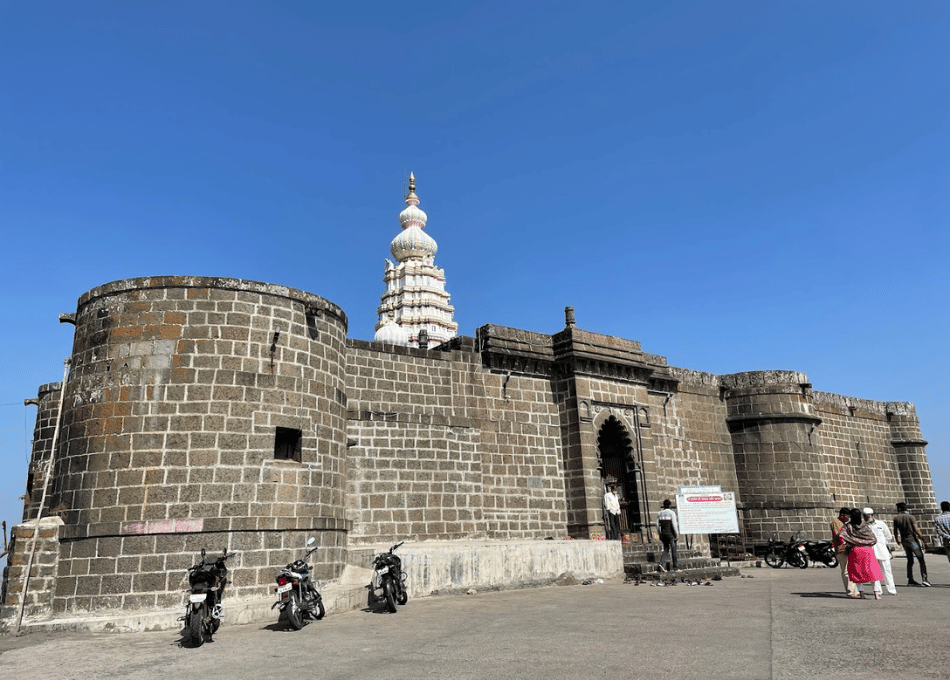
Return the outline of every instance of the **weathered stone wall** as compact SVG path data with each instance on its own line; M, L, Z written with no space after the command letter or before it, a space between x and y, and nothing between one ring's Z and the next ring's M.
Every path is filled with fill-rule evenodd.
M288 562L290 548L303 545L302 534L316 533L326 549L322 577L335 576L342 566L346 524L343 512L345 452L345 415L344 348L347 320L338 308L319 297L278 286L226 279L165 277L115 282L93 290L79 298L72 370L67 383L59 450L49 508L65 507L66 524L61 533L60 573L53 610L71 612L124 606L162 606L180 598L178 582L201 548L241 550L242 576L237 583L238 594L267 593L275 565ZM277 428L300 431L297 460L274 460ZM282 552L272 563L271 550Z
M349 427L348 486L348 514L355 527L349 538L353 545L401 539L425 540L491 537L518 538L564 534L563 486L560 463L558 418L548 380L497 374L483 368L473 346L447 351L400 348L350 340L348 358Z
M833 507L872 507L881 519L889 519L896 511L896 502L907 502L911 513L917 516L921 529L927 534L933 534L930 519L936 512L932 480L916 415L912 404L897 402L879 402L815 391L812 396L816 414L823 418L817 433L820 437L822 454L825 458Z
M673 498L681 486L720 485L723 490L739 492L738 502L742 500L737 478L730 434L726 422L727 408L721 394L719 376L678 368L671 368L670 372L678 381L677 391L673 393L652 393L649 397L655 425L653 434L657 449L657 459L661 462L658 472L659 502L664 498Z
M45 517L40 520L31 520L14 527L11 533L8 562L4 569L3 586L0 596L0 616L15 618L22 604L24 618L49 616L58 581L60 545L59 534L63 521L58 517ZM30 568L25 604L23 598L28 564Z
M61 383L51 383L40 386L36 399L25 400L25 404L32 404L38 407L32 445L32 452L29 467L23 517L24 521L36 518L46 482L47 467L53 442L59 410Z

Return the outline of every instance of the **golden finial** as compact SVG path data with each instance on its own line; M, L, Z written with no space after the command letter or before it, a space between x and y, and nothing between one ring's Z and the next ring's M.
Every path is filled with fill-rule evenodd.
M406 201L407 205L417 205L419 201L418 197L415 192L415 179L414 174L410 171L409 186L409 192L406 197Z

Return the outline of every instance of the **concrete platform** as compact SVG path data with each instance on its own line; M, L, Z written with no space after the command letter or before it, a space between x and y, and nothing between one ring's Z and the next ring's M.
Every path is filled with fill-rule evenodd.
M623 581L623 556L618 542L573 540L535 540L526 541L423 542L403 545L396 552L402 559L410 598L465 593L471 590L482 592L537 587L557 584L568 585L592 580ZM75 616L43 620L25 619L20 629L21 633L62 631L123 632L177 630L181 625L177 618L184 614L184 603L175 609L145 612L119 612L109 616ZM321 585L326 611L336 613L367 608L373 604L366 586L370 583L372 558L375 554L389 549L390 544L361 546L350 550L347 564L341 579ZM229 599L226 594L224 602L226 624L235 625L277 621L279 611L271 609L276 596L250 600ZM0 620L0 634L10 633L15 619L8 616ZM240 579L240 571L231 572L231 579Z

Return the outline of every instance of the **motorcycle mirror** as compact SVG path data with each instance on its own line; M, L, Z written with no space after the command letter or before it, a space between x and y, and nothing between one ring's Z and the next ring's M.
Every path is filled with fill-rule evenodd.
M206 554L206 552L205 548L202 548L200 553L202 558L204 558Z
M306 543L307 547L308 546L312 545L315 541L315 537L311 536L312 537L309 537Z

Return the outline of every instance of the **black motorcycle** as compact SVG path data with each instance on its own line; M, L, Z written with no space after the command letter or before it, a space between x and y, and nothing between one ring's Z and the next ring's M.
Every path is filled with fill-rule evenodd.
M814 563L820 563L832 568L838 566L838 559L831 541L813 541L807 540L803 542L807 556Z
M786 563L791 567L796 567L804 569L808 567L808 557L804 543L792 535L788 543L784 543L778 540L777 535L773 533L768 542L764 560L770 567L779 568Z
M212 642L214 633L218 630L223 614L223 608L221 602L225 588L228 582L227 577L228 570L225 561L237 553L227 553L226 547L221 556L208 561L206 559L206 552L204 547L201 551L201 562L188 569L189 589L189 601L186 607L186 614L178 620L184 621L183 638L189 637L193 646L201 646L205 641Z
M402 571L400 558L394 554L395 550L403 545L404 541L391 547L388 552L380 553L375 556L373 562L373 574L372 581L369 587L376 600L384 599L389 612L394 613L398 610L396 604L405 605L408 600L408 596L405 585L406 574Z
M294 629L299 630L304 626L306 616L315 620L323 619L326 612L318 586L311 578L311 567L305 560L319 548L315 547L306 552L303 558L296 560L277 572L276 576L278 600L271 608L280 606L280 611L285 614L288 621ZM316 540L312 536L307 542L307 546L312 545Z

